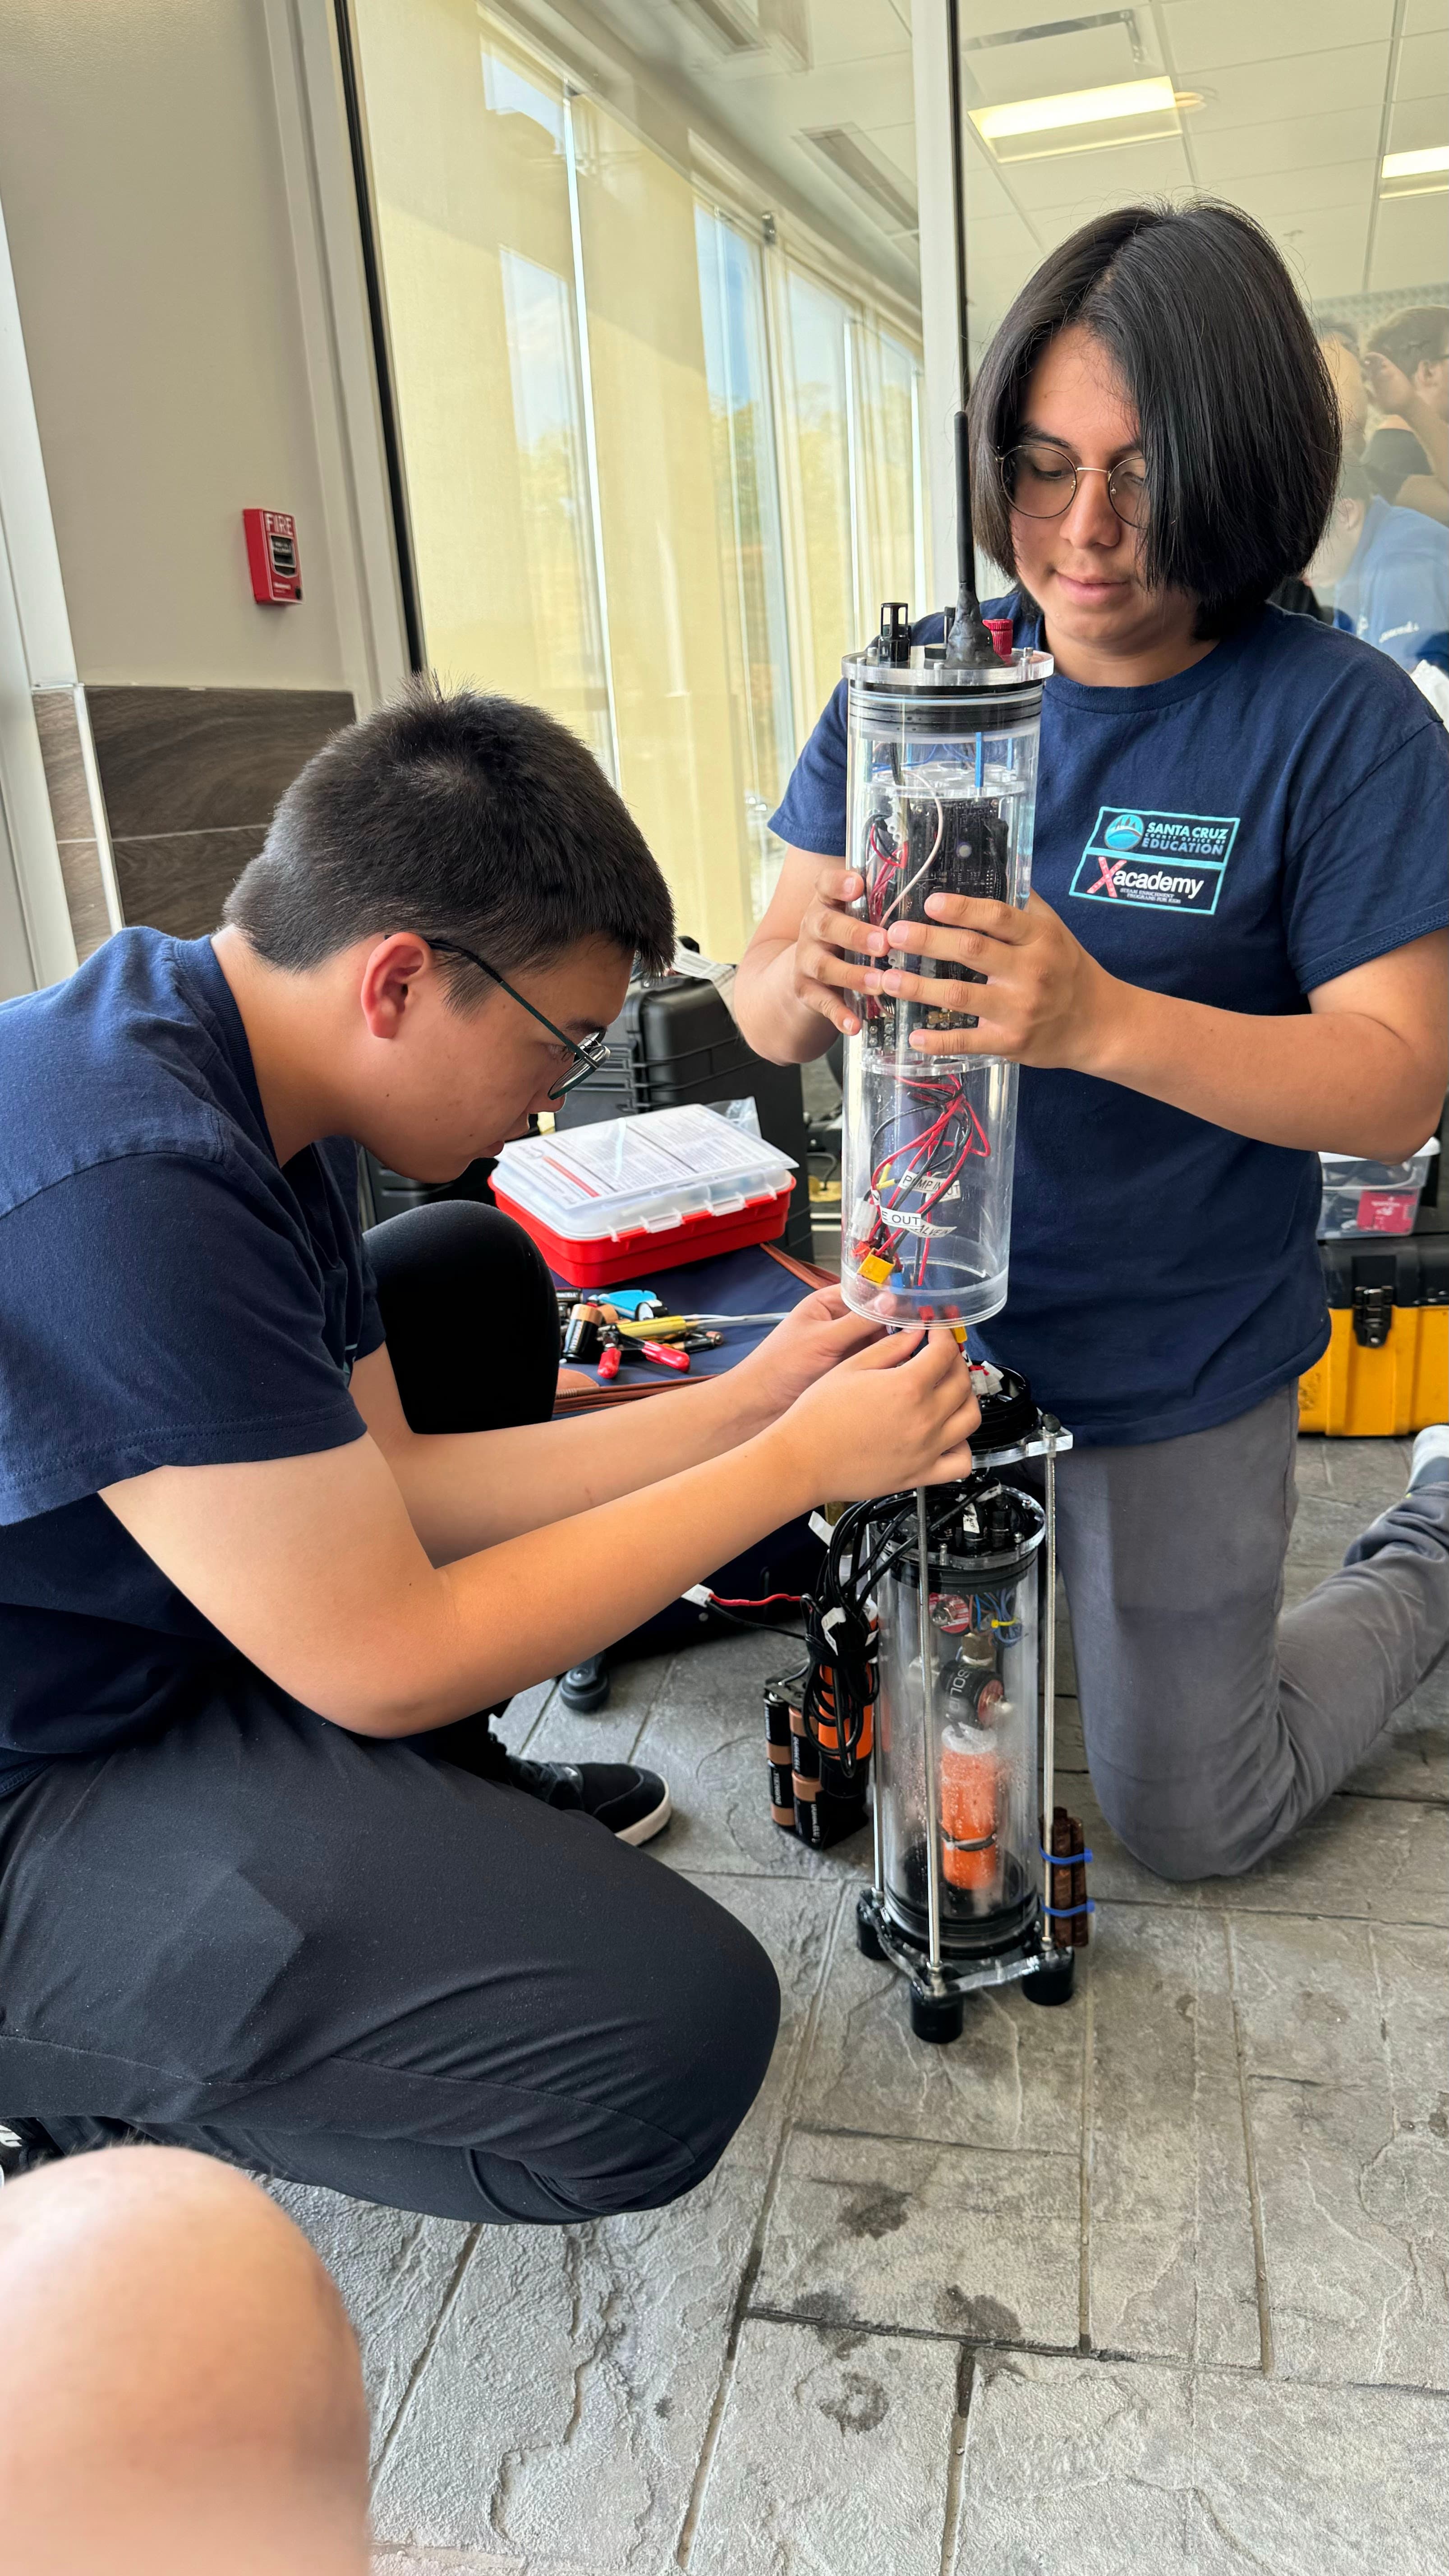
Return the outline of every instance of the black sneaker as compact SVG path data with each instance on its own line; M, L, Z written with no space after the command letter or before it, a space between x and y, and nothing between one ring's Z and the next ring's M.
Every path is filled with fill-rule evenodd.
M625 1764L535 1762L508 1756L504 1775L512 1786L554 1808L584 1813L599 1820L620 1840L636 1846L652 1840L669 1822L673 1806L664 1778L649 1770Z

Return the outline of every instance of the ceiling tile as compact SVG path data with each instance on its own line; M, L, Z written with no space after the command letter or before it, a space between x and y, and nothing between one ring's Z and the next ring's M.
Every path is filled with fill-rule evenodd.
M1367 239L1367 214L1344 209L1305 219L1294 241L1280 243L1290 268L1308 301L1320 312L1329 312L1337 299L1360 292Z
M1380 203L1370 284L1375 291L1390 292L1402 288L1408 301L1421 289L1442 284L1449 272L1449 253L1446 249L1446 216L1449 212L1449 193L1441 191L1420 196L1385 199Z
M1405 34L1432 33L1444 37L1449 35L1449 0L1407 0L1404 22Z
M810 12L812 57L816 67L836 66L875 58L894 52L911 53L909 29L882 0L815 0Z
M969 105L1051 96L1150 77L1164 69L1145 10L1139 20L1146 60L1135 59L1124 22L1089 28L1082 32L1022 43L973 49L968 42L962 49ZM1046 7L1041 14L1050 18L1056 12Z
M1445 88L1446 54L1442 35L1436 32L1407 37L1401 45L1395 87L1395 96L1398 101L1440 92Z
M1219 66L1256 62L1390 38L1394 0L1272 0L1266 7L1261 0L1165 0L1164 21L1179 78L1184 83Z
M1066 208L1074 210L1063 231L1101 210L1191 186L1191 179L1180 140L1163 140L1094 151L1058 155L1011 163L1008 176L1017 201L1034 213L1039 209Z
M1390 48L1385 44L1346 46L1308 55L1276 56L1251 64L1215 68L1203 106L1184 111L1184 121L1193 137L1225 129L1271 123L1286 115L1301 118L1364 106L1383 97Z
M1300 217L1342 206L1361 206L1366 211L1372 200L1375 179L1371 159L1302 171L1267 168L1235 182L1228 194L1248 211L1274 228L1297 221Z
M1327 115L1280 119L1269 126L1255 125L1209 135L1193 133L1195 156L1205 186L1216 187L1261 170L1266 159L1277 169L1307 171L1359 159L1371 171L1377 151L1380 126L1380 106L1376 103Z
M1441 91L1439 95L1401 101L1395 106L1390 123L1388 150L1396 152L1423 149L1449 141L1449 95Z
M917 175L916 140L914 122L877 124L873 119L861 117L858 122L871 141L914 187Z

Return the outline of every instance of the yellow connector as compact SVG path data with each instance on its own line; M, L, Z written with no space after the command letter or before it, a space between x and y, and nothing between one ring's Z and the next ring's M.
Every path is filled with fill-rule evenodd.
M859 1264L858 1275L872 1284L884 1285L891 1277L895 1264L881 1254L868 1254Z

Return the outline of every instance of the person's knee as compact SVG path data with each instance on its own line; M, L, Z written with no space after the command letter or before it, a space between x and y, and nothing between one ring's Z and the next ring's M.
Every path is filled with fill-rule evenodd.
M691 1908L672 1923L640 2020L640 2096L648 2104L650 2125L660 2133L661 2154L633 2176L629 2206L660 2206L695 2187L713 2169L755 2102L767 2070L778 2031L781 2003L778 1980L768 1956L753 1935L722 1907L690 1890Z
M1155 1876L1172 1883L1189 1883L1209 1878L1241 1875L1259 1854L1229 1829L1222 1811L1214 1807L1210 1792L1204 1792L1189 1812L1176 1802L1169 1785L1145 1783L1119 1784L1093 1777L1105 1820L1133 1858Z
M355 2341L331 2279L291 2221L245 2176L181 2149L134 2147L81 2156L26 2177L0 2194L0 2306L7 2322L0 2362L0 2483L11 2519L10 2576L44 2563L61 2514L75 2564L90 2550L118 2575L196 2566L282 2571L301 2562L336 2576L364 2567L367 2422Z

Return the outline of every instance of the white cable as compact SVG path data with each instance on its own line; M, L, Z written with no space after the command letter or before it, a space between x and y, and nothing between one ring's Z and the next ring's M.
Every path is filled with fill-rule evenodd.
M933 795L937 821L935 838L927 860L885 910L878 926L883 926L933 865L939 852L944 834L944 811L941 799Z

